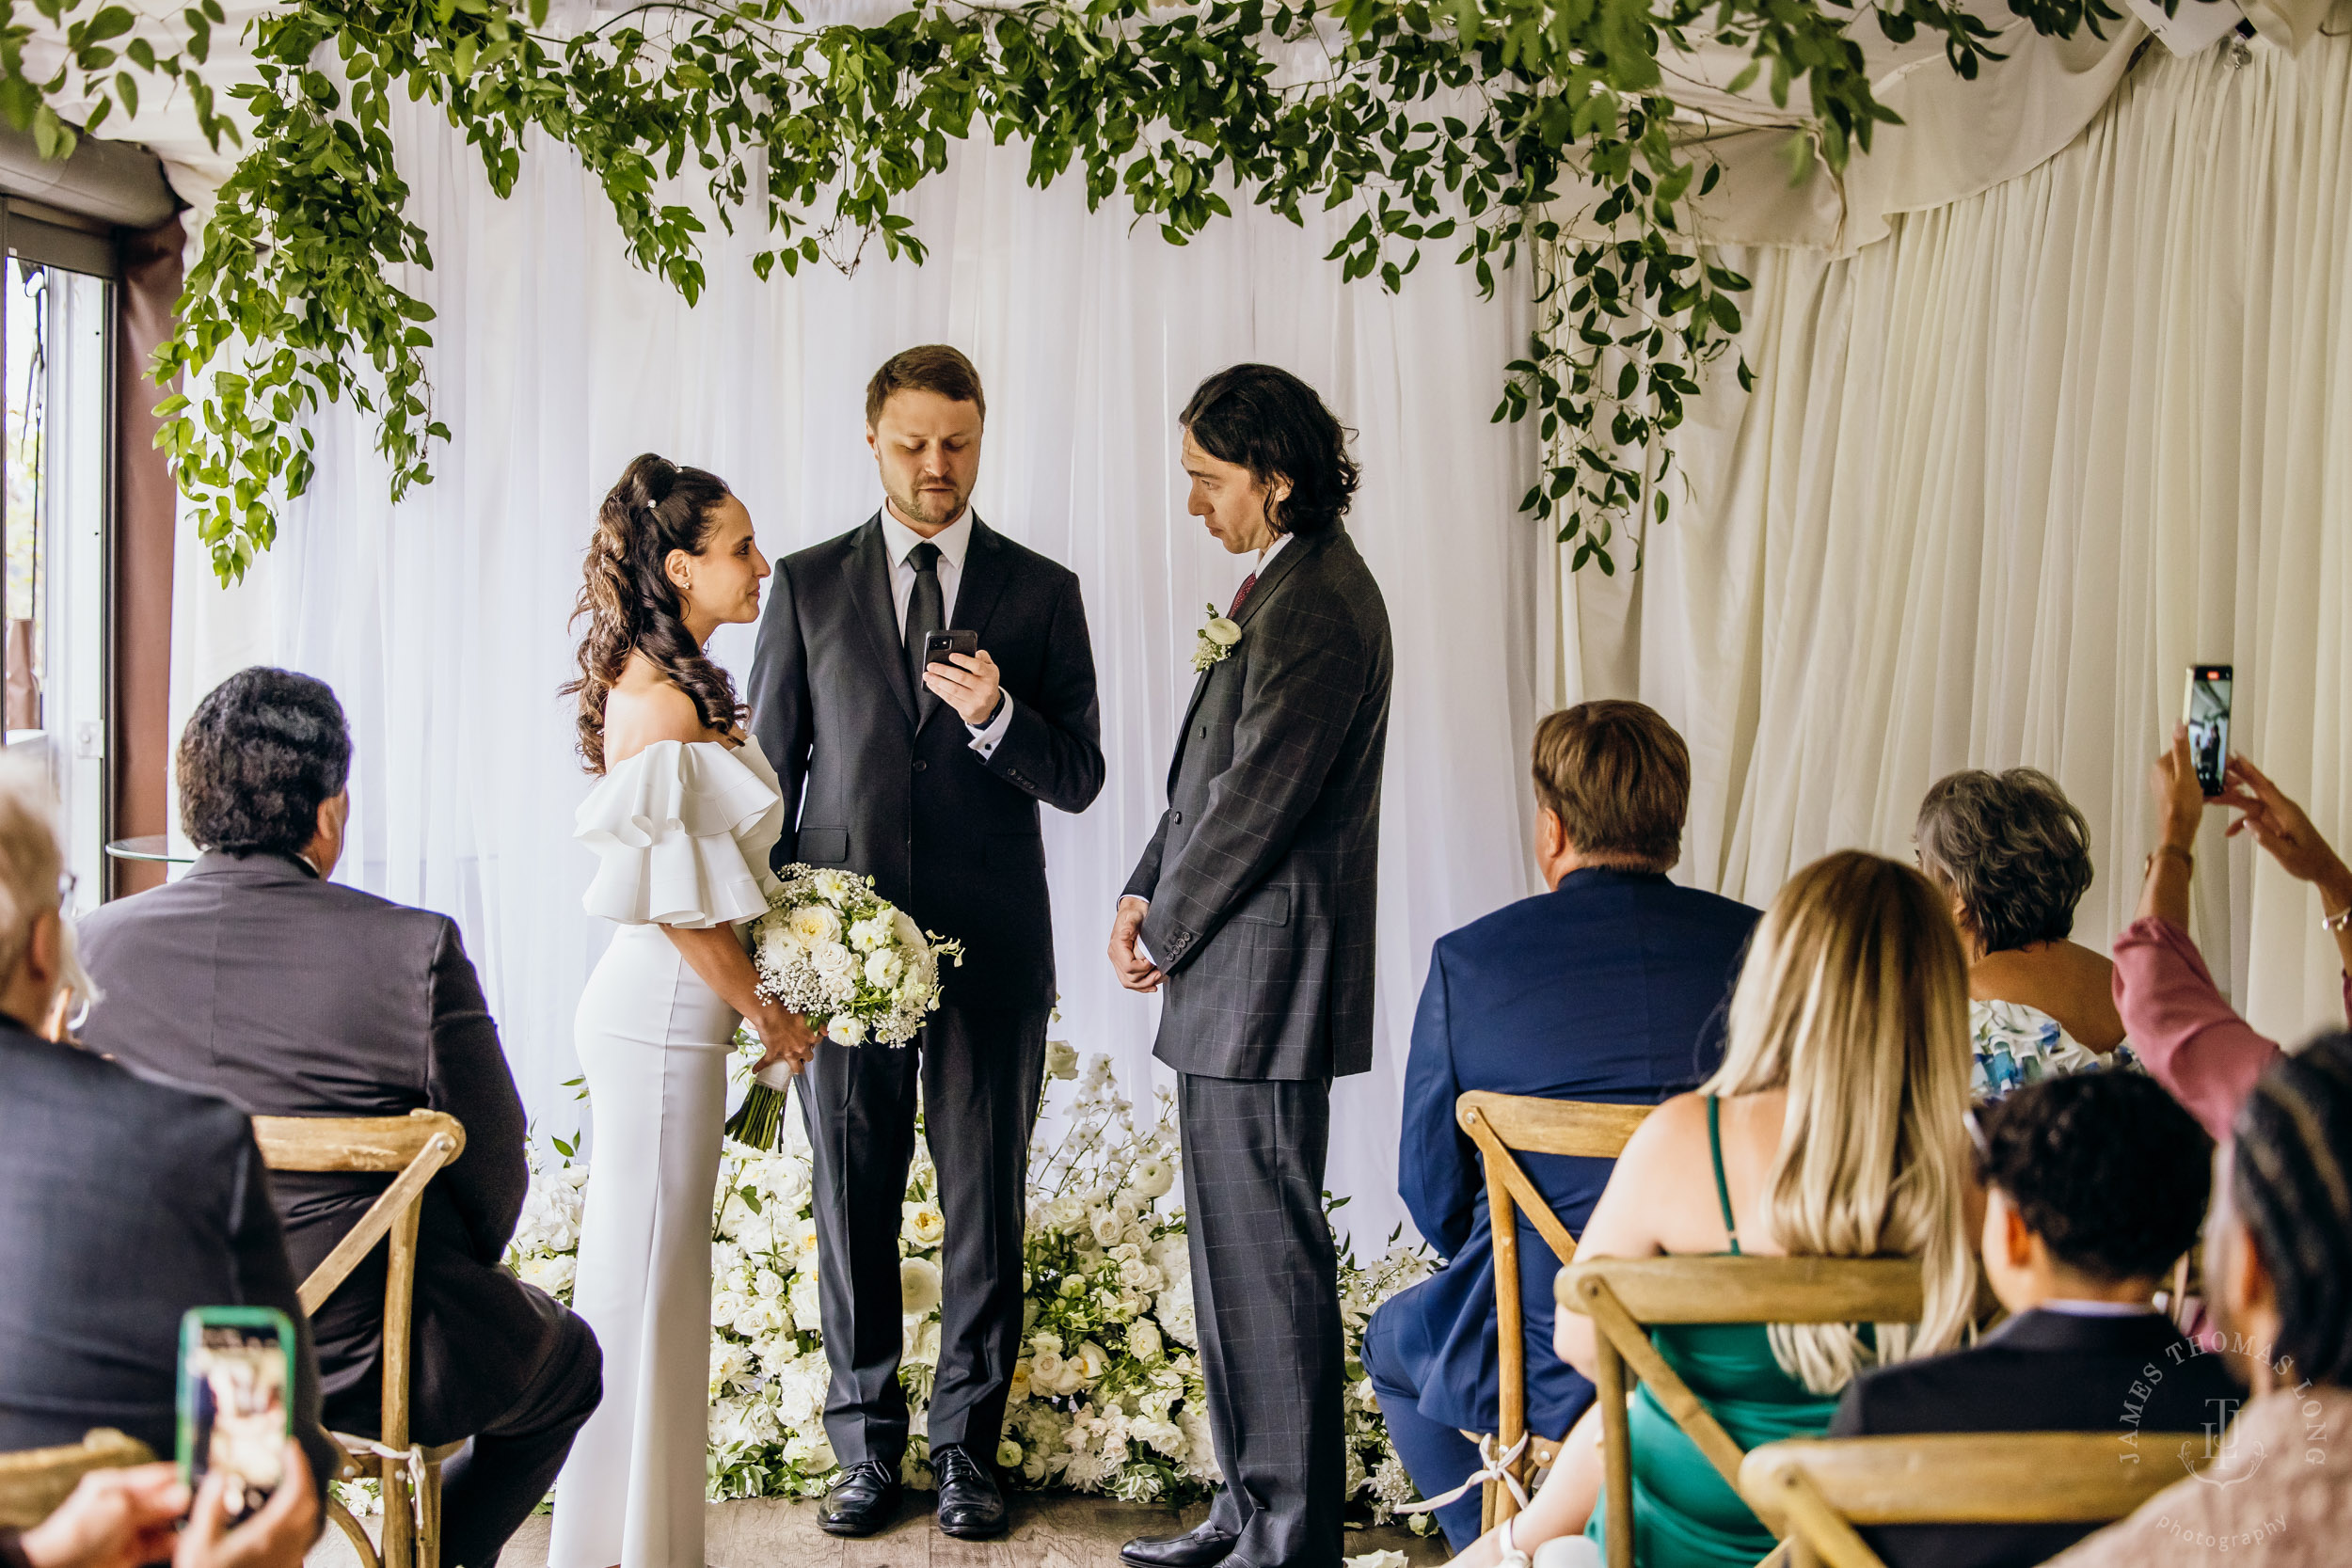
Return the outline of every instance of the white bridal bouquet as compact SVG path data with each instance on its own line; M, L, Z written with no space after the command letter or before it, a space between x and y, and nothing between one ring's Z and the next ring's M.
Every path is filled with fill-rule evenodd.
M912 1040L940 1001L942 958L962 963L961 944L926 932L912 917L878 895L869 878L796 863L782 872L768 912L752 924L753 956L761 995L804 1016L812 1030L838 1044L901 1046ZM778 1065L756 1076L744 1102L725 1126L730 1136L757 1149L774 1149L790 1079L789 1068ZM755 1061L761 1049L755 1040L747 1048Z

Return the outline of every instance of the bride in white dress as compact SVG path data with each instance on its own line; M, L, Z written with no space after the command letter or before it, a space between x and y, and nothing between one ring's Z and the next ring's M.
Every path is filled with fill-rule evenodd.
M721 1149L728 1052L740 1018L767 1047L762 1064L806 1061L815 1043L802 1018L758 996L740 926L764 912L784 808L771 765L744 736L731 679L701 653L718 625L756 620L761 582L770 573L744 507L715 476L647 454L633 461L602 505L579 608L591 624L579 654L580 746L589 770L603 778L579 810L576 833L599 862L584 904L619 927L581 996L575 1034L589 1092L594 1139L572 1305L596 1332L603 1353L603 1402L577 1438L558 1484L549 1568L703 1568L711 1207Z

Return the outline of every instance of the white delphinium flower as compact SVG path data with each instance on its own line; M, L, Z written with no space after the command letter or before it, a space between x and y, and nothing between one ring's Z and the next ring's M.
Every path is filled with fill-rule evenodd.
M937 1264L921 1258L908 1258L901 1260L899 1273L901 1285L902 1313L913 1316L928 1313L940 1305L942 1294L942 1277Z

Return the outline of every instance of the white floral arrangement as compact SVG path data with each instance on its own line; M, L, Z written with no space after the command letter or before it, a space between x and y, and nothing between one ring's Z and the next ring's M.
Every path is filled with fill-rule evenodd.
M1190 1259L1181 1209L1162 1206L1178 1186L1179 1156L1172 1095L1159 1090L1152 1120L1141 1126L1103 1055L1080 1068L1076 1051L1057 1040L1048 1045L1048 1079L1074 1084L1057 1147L1033 1149L1026 1244L1025 1338L996 1460L1009 1483L1175 1506L1206 1496L1218 1480L1199 1360ZM821 1496L836 1470L821 1418L831 1371L822 1348L810 1155L798 1118L787 1118L777 1148L725 1146L713 1218L708 1497ZM1374 1523L1387 1522L1418 1496L1389 1439L1359 1355L1364 1326L1378 1303L1430 1273L1426 1252L1392 1243L1369 1268L1343 1251L1339 1279L1347 1347L1345 1404L1348 1497ZM942 1245L946 1227L935 1172L918 1138L899 1229L904 1386L914 1435L902 1472L910 1486L930 1485L924 1419L939 1349ZM586 1169L560 1144L553 1158L534 1150L532 1183L508 1261L523 1278L569 1300Z
M812 1031L842 1046L902 1046L914 1039L941 1000L941 960L962 964L961 943L925 931L915 920L876 894L872 880L841 870L795 864L786 867L770 895L770 911L752 924L752 956L759 978L758 994L803 1015ZM725 1131L737 1139L758 1149L773 1149L780 1132L790 1069L780 1065L759 1075ZM755 1038L745 1049L755 1061L762 1053Z

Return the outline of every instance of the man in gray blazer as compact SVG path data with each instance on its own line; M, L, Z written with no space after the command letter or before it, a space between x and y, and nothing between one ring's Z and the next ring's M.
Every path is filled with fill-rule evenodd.
M99 908L80 924L87 965L102 993L84 1028L89 1045L129 1065L211 1090L253 1115L343 1117L445 1110L466 1127L464 1153L427 1186L421 1207L411 1347L412 1437L426 1445L472 1440L444 1471L442 1561L457 1568L486 1568L542 1498L601 1393L601 1353L586 1323L502 1266L528 1187L525 1117L476 975L452 920L329 880L342 847L351 745L339 703L324 681L258 666L233 674L201 701L183 732L175 763L184 826L204 853L183 879ZM313 1320L329 1427L372 1437L379 1433L386 1251L379 1245L322 1306ZM316 1267L388 1184L384 1176L274 1173L267 1183L298 1275Z
M1191 510L1231 552L1259 554L1223 625L1203 629L1199 678L1170 768L1168 807L1121 896L1109 952L1124 986L1165 994L1155 1055L1178 1072L1187 1225L1210 1421L1225 1485L1204 1524L1181 1536L1131 1542L1120 1556L1136 1568L1203 1568L1219 1561L1257 1568L1331 1568L1341 1560L1344 1495L1343 1349L1332 1239L1322 1209L1331 1079L1371 1067L1378 812L1391 677L1391 636L1382 594L1341 523L1358 479L1340 424L1305 383L1273 366L1239 365L1205 381L1182 417Z

